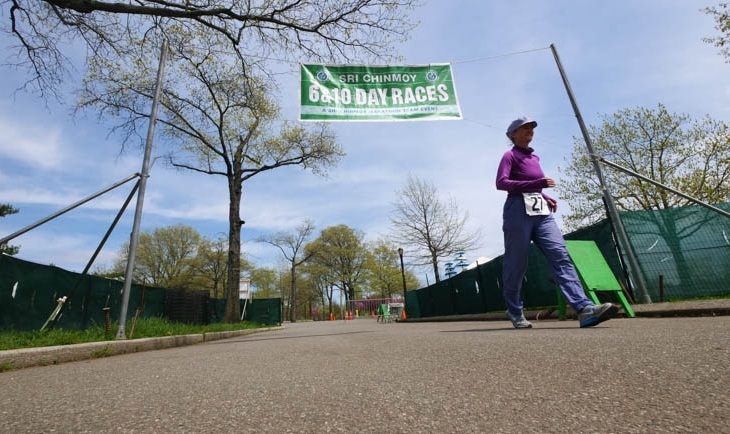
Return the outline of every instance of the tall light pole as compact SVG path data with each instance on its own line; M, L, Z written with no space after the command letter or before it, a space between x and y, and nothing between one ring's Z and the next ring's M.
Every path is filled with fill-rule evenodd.
M402 277L403 291L403 310L405 313L406 309L406 282L405 278L404 269L403 255L404 251L403 248L398 248L398 252L400 259L401 273Z

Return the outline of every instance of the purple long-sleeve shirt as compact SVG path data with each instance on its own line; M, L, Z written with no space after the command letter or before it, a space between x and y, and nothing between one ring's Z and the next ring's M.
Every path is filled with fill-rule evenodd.
M533 153L534 149L530 147L524 148L514 146L504 154L497 169L496 184L497 189L507 191L509 195L525 193L541 193L546 200L556 201L544 193L542 193L542 189L547 187L547 181L539 163L539 157Z

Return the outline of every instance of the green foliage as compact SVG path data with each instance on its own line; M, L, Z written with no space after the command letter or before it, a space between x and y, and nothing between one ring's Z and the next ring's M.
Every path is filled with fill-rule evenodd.
M707 14L712 15L715 21L715 29L721 32L719 36L708 38L703 38L703 41L711 44L718 48L720 53L725 59L726 63L730 63L730 7L728 3L719 3L718 5L704 8L703 11Z
M19 210L11 205L9 204L0 204L0 217L4 217L8 215L14 214L19 212Z
M213 241L203 238L198 247L197 255L191 263L191 267L194 273L194 277L191 282L191 286L196 289L209 289L212 298L222 298L226 281L227 271L228 250L226 240L221 238L215 241ZM248 269L253 268L248 262L242 259L242 268Z
M103 326L95 326L82 330L75 330L53 329L45 332L37 331L20 331L6 330L0 331L0 351L5 350L95 342L111 341L115 339L115 333L107 333ZM163 318L151 317L138 320L134 330L134 339L193 334L259 328L257 324L246 322L240 322L236 324L217 323L206 325L194 325L171 322ZM110 330L116 330L118 325L114 322ZM104 350L101 350L97 357L103 357Z
M93 352L90 356L92 359L101 358L107 357L111 355L111 351L109 346L104 346L104 347L100 349Z
M18 209L9 204L0 204L0 217L4 217L8 215L14 214L20 211ZM11 256L17 254L19 250L20 246L6 245L0 245L0 252Z
M277 271L273 269L264 267L259 268L257 267L252 269L250 273L251 284L256 298L273 298L281 296L281 290L279 285L280 281Z
M172 226L155 228L151 231L140 233L135 259L134 282L158 287L194 290L212 290L225 277L226 246L224 242L215 243L203 237L193 228L187 225L178 224ZM113 271L106 274L122 275L127 263L128 243L124 243L120 250Z
M81 330L66 330L57 328L47 331L11 331L5 330L0 333L0 350L4 350L50 346L102 341L110 340L114 339L114 335L106 333L104 328L99 326Z
M730 131L727 123L706 117L695 121L687 115L671 113L660 103L656 109L641 108L622 110L610 116L603 116L601 125L589 127L594 150L598 156L697 199L710 203L727 202L730 198ZM570 176L558 185L560 196L570 204L571 212L563 217L568 229L576 229L596 222L605 216L600 185L582 138L575 138L573 151L567 166L561 172ZM688 205L690 201L665 189L658 188L629 174L604 166L603 171L606 182L619 210L647 210L671 208Z
M379 239L373 245L368 255L367 268L369 272L369 278L370 288L377 293L377 298L389 298L396 294L402 293L403 284L400 263L400 258L396 246L384 239Z
M366 279L366 270L365 265L367 257L367 250L363 240L365 235L360 231L344 225L338 225L326 228L322 230L319 237L307 245L305 249L308 255L313 257L310 262L315 265L309 270L314 272L327 282L324 286L332 285L336 286L345 294L346 300L354 299L358 288Z

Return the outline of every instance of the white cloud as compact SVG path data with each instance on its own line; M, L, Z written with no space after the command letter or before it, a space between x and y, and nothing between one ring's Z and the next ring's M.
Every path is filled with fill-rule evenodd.
M18 123L0 113L0 131L4 132L0 136L0 157L14 162L23 166L32 166L38 169L45 170L56 168L64 162L59 129L46 127L42 128L32 122L28 124Z

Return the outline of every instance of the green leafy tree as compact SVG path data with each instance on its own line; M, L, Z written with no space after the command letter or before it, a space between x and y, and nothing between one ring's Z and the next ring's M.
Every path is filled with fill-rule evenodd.
M480 232L467 232L466 227L469 212L462 212L453 198L445 201L440 198L434 184L409 174L406 185L401 189L393 206L391 217L392 239L410 251L409 256L415 258L416 265L432 265L436 282L440 282L440 276L438 262L439 258L452 256L456 251L469 251L475 248L480 238Z
M366 263L369 274L369 287L374 291L377 298L391 298L395 295L402 295L403 291L403 277L405 274L406 282L406 288L409 290L417 289L420 285L420 283L410 270L404 268L404 273L402 274L400 266L400 258L397 249L394 244L383 239L379 239L371 246L367 263Z
M133 280L138 283L156 287L167 288L194 289L190 285L195 275L194 261L202 241L201 235L192 227L180 224L162 228L157 228L149 232L140 232L133 276ZM129 243L127 241L120 250L114 269L123 270L126 266Z
M135 49L139 36L159 31L172 35L178 28L197 35L199 39L189 39L188 44L204 46L209 38L224 41L237 58L255 61L269 57L297 63L302 55L311 61L344 62L351 60L369 61L384 56L390 57L395 43L404 41L415 24L407 13L420 4L421 0L320 0L315 2L295 0L211 0L207 2L140 0L134 2L69 0L15 0L3 2L5 32L14 36L17 43L6 62L11 67L24 69L29 73L25 86L45 95L59 95L59 89L73 67L66 48L69 43L80 42L85 45L86 64L98 58L113 59L128 57Z
M306 280L316 293L324 310L322 319L327 319L333 310L334 296L336 287L335 276L332 270L328 268L324 261L320 262L310 259L311 260L303 265L302 270ZM306 249L314 249L314 246L307 245Z
M256 298L272 298L281 297L281 290L279 286L279 278L275 269L260 267L262 268L256 267L251 270L250 275L251 283L254 294Z
M227 245L224 239L213 241L201 236L192 226L179 224L140 233L133 277L136 283L165 288L175 288L187 290L208 290L213 298L219 298L226 277ZM112 269L99 271L106 277L113 278L123 278L126 267L129 243L125 242L118 253ZM253 268L244 257L241 262L243 271Z
M366 270L367 250L363 240L364 235L361 231L351 228L346 225L339 225L326 228L322 230L319 237L307 245L305 250L311 257L310 261L319 267L318 273L323 280L319 285L334 285L344 294L346 304L355 299L357 289L366 279Z
M0 217L4 217L9 215L18 213L19 211L18 209L9 204L0 204ZM20 247L16 246L3 244L4 245L0 245L0 253L10 255L14 255L18 253Z
M222 298L224 295L224 291L227 275L227 241L222 238L213 241L203 238L198 246L197 254L191 264L195 277L193 282L196 287L209 289L212 298ZM242 269L247 268L246 261L242 261Z
M321 293L313 281L303 274L298 280L297 290L298 292L298 315L305 318L311 318L319 320L325 320L325 310L327 306L321 297ZM301 267L297 270L301 272Z
M721 54L725 59L726 62L730 63L730 7L728 3L723 2L713 6L704 8L703 11L707 14L712 15L716 23L715 28L721 34L718 36L707 38L703 38L703 41L711 44L718 48Z
M264 242L272 245L279 249L282 255L290 267L290 322L296 322L297 304L297 268L309 259L312 253L304 251L304 246L314 231L315 227L313 222L307 219L301 224L291 233L280 232L272 235L259 238L259 242Z
M641 108L622 110L610 116L603 116L601 125L589 127L589 131L596 154L605 159L710 204L730 200L730 130L725 122L706 117L699 120L691 119L688 115L671 113L660 103L656 109ZM570 230L595 223L605 216L605 209L601 197L600 187L582 138L575 138L574 148L566 167L560 171L571 175L558 186L561 197L570 204L571 211L562 218ZM688 200L667 190L658 188L633 176L614 169L609 168L603 171L618 210L647 210L671 208L692 204Z
M622 110L610 116L603 116L601 125L589 127L594 150L602 158L699 200L709 203L727 202L730 198L730 131L727 123L707 117L697 120L683 114L671 113L660 103L656 109L641 108ZM570 160L563 171L571 176L558 185L560 196L569 203L571 211L562 218L568 229L574 229L597 222L606 215L601 195L601 189L583 140L576 137ZM629 174L609 167L603 171L606 184L619 210L659 210L689 205L693 202L666 189L660 188ZM689 272L682 268L686 262L682 257L681 241L700 227L701 222L680 221L666 213L646 213L645 217L655 233L667 242L677 264L680 277L687 278ZM687 218L697 218L687 214Z

